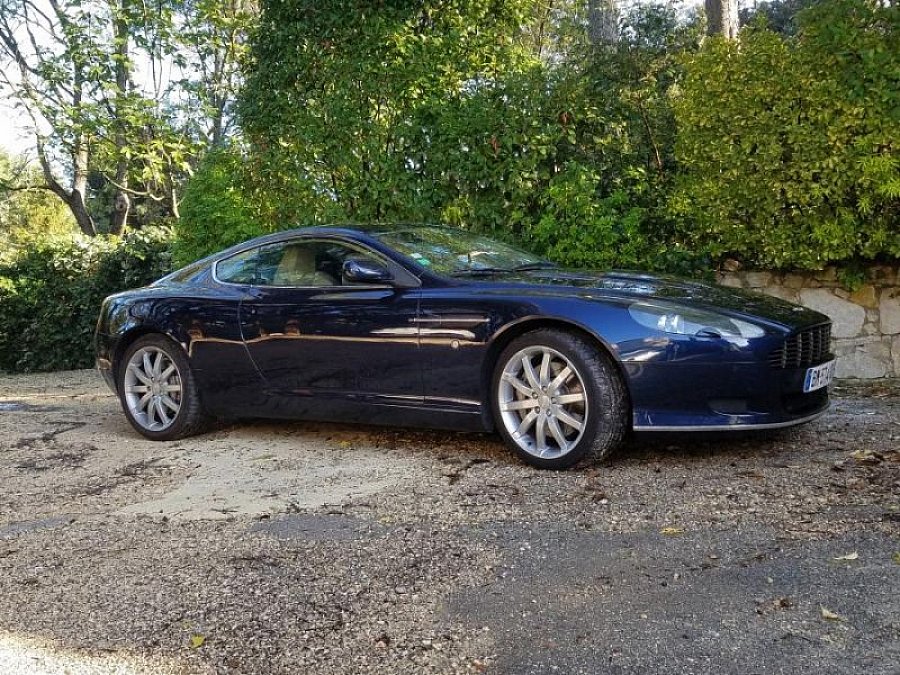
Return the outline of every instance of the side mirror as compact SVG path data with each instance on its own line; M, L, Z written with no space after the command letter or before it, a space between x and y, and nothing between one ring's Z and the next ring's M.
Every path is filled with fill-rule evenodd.
M342 266L342 275L344 280L356 283L379 283L391 281L393 276L387 267L373 261L356 259L347 259Z

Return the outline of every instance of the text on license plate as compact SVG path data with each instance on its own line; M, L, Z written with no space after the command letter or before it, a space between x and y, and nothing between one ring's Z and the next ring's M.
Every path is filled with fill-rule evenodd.
M818 366L809 368L806 373L803 389L803 393L811 392L827 386L832 382L834 376L835 366L835 361L833 360Z

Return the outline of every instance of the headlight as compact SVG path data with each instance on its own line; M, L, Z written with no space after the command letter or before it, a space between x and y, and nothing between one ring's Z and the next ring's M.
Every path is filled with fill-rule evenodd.
M698 335L702 337L740 338L760 338L766 333L762 328L751 323L709 311L664 303L637 302L629 306L629 313L636 322L645 327L669 333L684 335Z

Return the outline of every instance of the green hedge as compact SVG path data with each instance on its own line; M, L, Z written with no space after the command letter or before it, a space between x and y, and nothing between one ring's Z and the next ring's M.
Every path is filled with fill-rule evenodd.
M686 273L709 264L703 252L690 251L672 241L673 224L667 213L667 192L673 176L674 119L667 93L682 71L677 55L697 48L699 28L679 24L674 9L663 6L637 6L624 13L620 42L615 50L576 46L571 61L559 68L538 57L517 38L534 5L521 0L391 3L382 6L326 0L313 13L302 0L265 0L240 105L247 148L214 153L201 165L184 192L176 253L179 263L197 258L257 233L317 223L366 222L446 222L516 241L563 264L599 267L653 267Z
M174 259L177 266L182 266L213 253L271 230L267 228L245 186L250 182L241 156L236 149L222 149L206 155L187 185L183 197L180 210L181 218L175 223Z
M743 29L737 42L711 38L698 53L685 60L687 74L676 99L678 181L670 202L685 238L693 247L708 249L715 257L733 256L759 267L822 269L827 263L900 256L900 39L900 7L867 0L827 0L800 14L800 34L790 41L758 25Z
M520 0L499 0L493 20L481 24L484 3L462 0L446 13L438 0L427 0L424 12L404 3L347 14L345 4L329 0L314 13L300 0L262 0L262 27L254 42L240 106L247 148L216 153L206 159L186 188L178 230L177 259L181 264L263 232L317 223L441 220L516 241L562 264L596 267L630 267L701 275L731 257L751 267L818 269L833 263L855 267L880 258L900 258L900 74L897 63L900 8L869 0L824 0L800 14L798 35L786 37L759 24L743 28L739 40L701 39L698 25L680 23L672 8L642 4L626 12L617 48L584 51L559 66L533 58L514 38L524 5Z
M11 263L0 267L0 371L17 372L44 371L91 367L94 363L92 338L101 302L105 296L126 289L145 285L170 271L172 230L168 227L154 226L130 233L122 238L69 239L36 243Z

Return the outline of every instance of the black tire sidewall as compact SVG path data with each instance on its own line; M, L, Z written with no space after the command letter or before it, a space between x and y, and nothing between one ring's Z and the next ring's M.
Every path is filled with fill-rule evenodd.
M619 377L609 360L594 346L575 334L556 329L539 329L513 339L502 352L497 361L491 383L490 401L497 429L506 444L525 462L538 468L561 470L573 467L594 451L606 428L614 428L622 423L616 416L621 414L623 402L614 400L615 387L611 386L611 378ZM511 436L505 427L499 406L498 391L502 372L512 356L525 347L546 346L563 354L577 370L588 395L587 425L576 446L563 456L550 459L537 457L522 449ZM603 447L600 454L605 457L611 448ZM619 439L615 438L603 445L616 445Z

